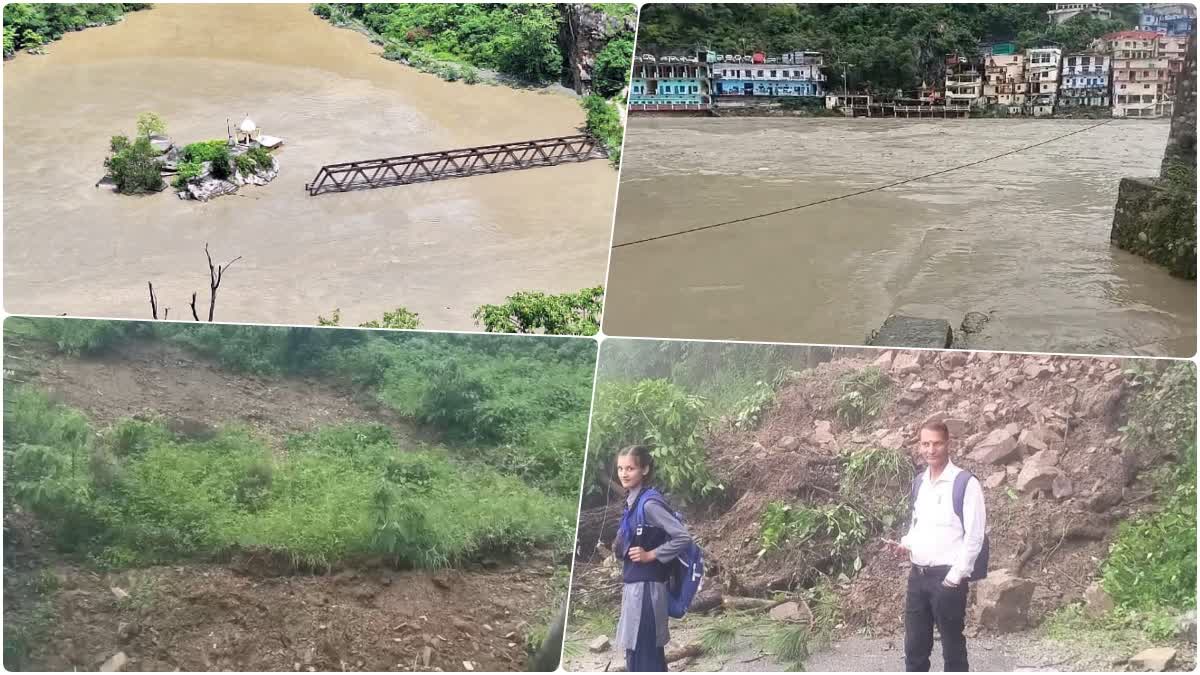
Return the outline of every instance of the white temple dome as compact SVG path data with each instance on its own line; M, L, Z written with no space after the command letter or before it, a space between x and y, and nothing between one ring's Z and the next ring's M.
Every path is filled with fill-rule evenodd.
M249 133L257 130L257 127L253 121L247 116L241 123L238 129L244 133Z

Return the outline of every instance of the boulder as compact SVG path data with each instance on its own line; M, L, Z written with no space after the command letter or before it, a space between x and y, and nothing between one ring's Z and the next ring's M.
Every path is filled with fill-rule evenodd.
M1177 652L1175 648L1165 647L1155 647L1146 649L1131 657L1128 663L1131 669L1156 672L1162 672L1174 665Z
M981 441L975 446L970 456L972 460L983 463L992 464L1002 464L1019 455L1017 448L1017 441L1007 428L999 428L992 431Z
M953 387L952 383L948 380L943 379L937 382L936 385L937 389L941 391L950 391Z
M1060 473L1053 481L1051 487L1051 491L1055 499L1066 499L1074 496L1074 487L1070 478L1064 473Z
M122 672L128 664L129 659L125 653L122 651L113 655L102 664L99 669L100 672Z
M821 445L832 444L836 439L831 430L831 424L829 421L819 420L814 422L814 430L813 435L814 441Z
M988 577L976 583L976 602L973 608L974 619L980 627L999 633L1006 633L1019 631L1029 626L1030 620L1030 606L1034 590L1034 583L1030 580L1017 577L1007 570L999 570L989 573Z
M1047 450L1049 447L1045 437L1045 431L1040 425L1022 430L1018 439L1018 444L1022 453L1027 456Z
M1107 592L1103 589L1099 581L1095 581L1087 587L1084 593L1085 608L1084 609L1086 615L1092 618L1100 618L1113 610L1115 606L1114 602Z
M799 622L804 620L806 616L798 602L793 601L789 601L772 608L769 613L772 620L790 622Z
M902 352L895 355L892 364L892 372L900 374L914 373L920 371L920 363L918 354L910 352Z
M895 352L891 350L887 350L878 356L872 363L872 365L880 368L886 371L891 369L894 357L895 357Z
M984 484L987 489L995 489L1003 485L1007 476L1007 472L1003 469L998 471L994 472L985 479Z
M943 353L940 359L940 365L945 370L951 370L965 366L967 364L969 355L962 351L954 350Z
M898 397L897 401L898 405L914 408L920 405L926 397L926 392L922 391L905 391Z
M589 650L594 653L600 653L608 650L611 642L607 636L598 636L589 643Z
M1048 377L1055 373L1055 369L1051 364L1027 364L1022 370L1025 376L1031 380L1037 379L1041 377Z
M232 182L208 177L191 180L181 194L186 192L186 197L204 202L216 197L237 192L238 186Z
M786 451L795 451L799 446L800 442L798 438L794 436L783 436L778 442L778 447Z
M1049 451L1043 451L1029 458L1022 467L1016 482L1016 487L1020 492L1052 491L1054 482L1063 473L1056 467L1058 460L1056 453Z

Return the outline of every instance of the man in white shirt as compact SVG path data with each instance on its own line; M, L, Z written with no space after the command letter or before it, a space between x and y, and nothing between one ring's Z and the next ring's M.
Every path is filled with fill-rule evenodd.
M919 452L929 468L916 480L912 520L909 532L897 543L889 543L894 553L908 556L912 564L908 580L905 607L905 650L906 672L925 672L929 670L935 624L942 639L944 670L948 672L964 672L969 669L964 631L968 584L984 542L986 518L982 488L978 480L968 473L962 496L961 518L956 512L954 501L955 478L964 471L949 461L950 434L943 422L924 424L919 433Z

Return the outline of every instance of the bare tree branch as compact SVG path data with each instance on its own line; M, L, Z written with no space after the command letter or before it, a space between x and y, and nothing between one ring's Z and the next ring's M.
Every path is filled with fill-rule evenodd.
M158 309L157 302L153 287L152 282L148 282L150 304L152 311L152 318L156 321L158 318Z
M194 320L198 322L201 319L199 319L196 307L196 292L193 292L190 304L191 309Z
M210 303L208 317L209 322L214 321L215 305L215 301L218 289L222 280L223 274L231 265L241 259L241 256L236 257L224 265L214 267L207 243L204 246L210 272Z

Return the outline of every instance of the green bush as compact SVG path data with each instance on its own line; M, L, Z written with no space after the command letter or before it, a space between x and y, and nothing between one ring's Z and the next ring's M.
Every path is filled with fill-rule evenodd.
M606 148L611 162L614 167L620 167L620 162L624 130L621 123L620 114L615 104L611 103L600 96L592 94L584 98L581 104L586 112L586 127L587 131L601 141Z
M131 336L142 333L140 324L118 321L80 319L31 318L18 320L24 321L32 334L54 344L59 351L75 356L102 353Z
M272 155L267 149L261 146L255 146L239 157L246 157L253 163L253 167L262 171L267 171L273 168L274 164Z
M840 378L837 384L838 397L835 406L838 419L848 427L856 427L877 417L882 411L887 402L887 398L891 383L886 374L876 366L870 366L862 370L849 373Z
M212 161L222 156L228 157L228 146L227 141L218 139L195 142L182 147L180 154L181 161L202 163Z
M679 499L694 500L722 488L712 477L707 462L706 452L701 442L708 421L703 398L688 393L666 380L643 380L635 382L610 382L598 387L589 444L592 449L589 462L594 478L601 480L607 475L607 467L616 451L628 445L645 444L651 446L659 483Z
M211 154L210 172L213 178L224 180L229 178L233 172L233 162L227 146L223 145Z
M592 287L573 293L550 295L537 291L519 292L507 298L503 305L483 305L475 310L473 317L477 323L482 323L486 332L499 333L540 333L550 335L572 335L589 336L598 333L604 292L602 287Z
M81 30L93 25L106 25L119 21L124 13L150 7L148 3L7 3L3 9L4 38L4 56L11 56L17 49L36 50L47 43L59 39L65 32Z
M132 141L123 136L114 136L111 141L112 154L105 160L108 177L112 179L118 191L124 194L138 194L159 191L165 186L161 176L162 164L160 153L154 149L147 137L139 137Z
M420 327L420 323L419 314L404 307L398 307L394 310L389 312L385 312L381 321L373 320L360 324L359 327L368 328L409 329L416 329Z

